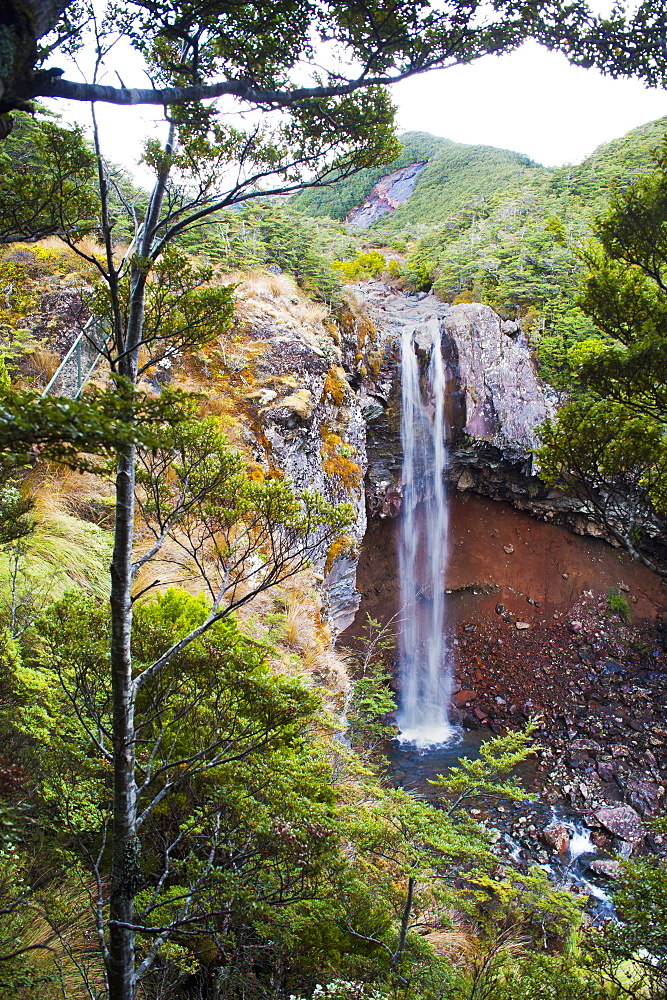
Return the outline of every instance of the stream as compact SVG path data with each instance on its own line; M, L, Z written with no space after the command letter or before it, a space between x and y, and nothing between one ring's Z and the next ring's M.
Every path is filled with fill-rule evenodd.
M520 803L512 803L502 800L489 809L482 808L472 812L489 828L496 831L495 848L500 857L525 873L535 864L545 871L556 888L567 889L588 898L587 909L595 925L615 916L613 902L608 883L593 872L588 866L602 854L592 839L592 832L579 817L551 805L538 798ZM458 764L461 759L477 759L482 742L492 739L495 734L485 726L475 730L455 729L452 738L442 745L423 748L394 739L389 743L386 753L392 783L435 803L437 797L428 782ZM538 844L526 846L526 834L538 834L539 830L551 826L565 829L569 838L569 849L562 854L546 853ZM528 791L534 790L538 776L535 758L529 758L514 771Z

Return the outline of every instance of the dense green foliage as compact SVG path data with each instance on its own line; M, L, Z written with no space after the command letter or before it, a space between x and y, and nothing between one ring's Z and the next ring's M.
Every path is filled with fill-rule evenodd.
M469 767L438 779L446 808L437 809L402 791L383 788L366 769L340 755L321 716L318 697L300 679L278 675L266 665L270 648L246 637L231 618L214 625L143 686L135 711L139 745L136 764L140 819L137 840L121 877L135 892L139 961L144 963L164 933L163 959L143 981L149 995L167 987L180 998L196 983L215 997L257 996L287 996L343 975L388 995L427 998L466 996L461 975L414 932L425 921L447 928L452 907L476 914L489 935L510 913L526 935L561 935L577 925L579 910L566 893L553 892L539 871L523 878L508 871L500 878L486 832L463 808L483 791L520 797L521 791L505 777L530 748L526 736L512 735L488 747L472 778ZM95 915L64 873L86 886L90 861L96 857L101 878L108 878L110 859L104 840L113 797L109 745L111 700L107 663L108 609L82 592L72 592L48 608L18 644L4 637L0 668L0 748L14 763L0 772L3 808L0 812L0 905L11 904L12 919L0 924L0 959L20 998L40 984L44 998L55 998L66 981L74 997L99 982L99 964L75 936L94 933ZM139 672L203 622L210 611L207 601L173 590L137 607L132 633L136 668ZM40 919L57 958L23 949L30 919ZM46 867L57 876L44 882L37 873Z
M664 362L667 348L665 289L667 270L667 154L664 147L654 156L654 170L642 175L615 196L608 211L595 225L595 239L581 253L588 270L580 305L592 319L602 339L584 342L571 355L579 382L579 398L565 406L543 429L540 456L543 477L549 482L566 482L583 497L588 513L635 556L664 575L666 565L659 545L648 555L644 546L648 537L660 542L664 535L667 506L667 399Z
M409 163L427 160L407 201L358 234L375 246L389 244L408 251L405 277L414 288L433 289L447 301L482 301L506 317L520 317L537 350L543 376L558 389L572 389L572 362L568 352L582 341L599 336L593 321L575 300L587 268L578 251L589 235L596 216L603 211L610 196L650 167L652 152L661 141L667 122L661 118L599 148L580 165L546 169L519 154L488 147L466 146L420 133L402 135L403 154L383 171L363 171L349 181L296 196L294 204L314 214L340 219L362 202L380 176Z
M314 219L294 210L289 206L264 201L247 205L237 211L226 211L216 214L206 226L198 228L191 234L185 233L179 242L184 248L206 256L214 263L230 270L275 266L294 276L300 286L312 295L332 301L342 285L332 265L332 259L347 254L354 243L343 228L325 219Z

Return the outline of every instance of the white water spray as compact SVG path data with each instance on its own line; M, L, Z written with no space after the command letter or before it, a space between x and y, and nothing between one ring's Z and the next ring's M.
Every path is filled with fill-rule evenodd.
M444 479L447 460L445 437L445 380L438 318L434 316L428 321L426 333L430 333L431 349L427 398L423 400L420 388L419 368L414 346L414 328L407 325L402 334L402 413L401 432L403 452L403 496L399 558L401 600L406 619L400 637L401 705L398 718L402 741L425 747L443 743L454 734L448 716L452 682L445 640L444 575L447 561L448 517Z

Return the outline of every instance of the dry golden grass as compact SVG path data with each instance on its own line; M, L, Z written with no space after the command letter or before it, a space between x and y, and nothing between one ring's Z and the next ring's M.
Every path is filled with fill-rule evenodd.
M31 949L23 956L22 963L29 971L25 987L15 980L12 994L13 1000L35 1000L35 983L40 982L39 997L43 1000L83 1000L101 994L104 982L102 963L97 947L96 933L92 920L91 894L66 880L55 892L50 889L47 894L38 891L34 902L28 909L16 911L16 928L23 948ZM44 900L44 909L40 905L41 896ZM49 917L50 911L54 911L53 917Z
M235 294L239 313L242 317L263 316L270 316L280 322L296 325L307 339L324 332L323 322L329 314L327 308L320 304L313 302L296 284L293 278L286 274L274 275L257 271L225 275L225 280L231 279L237 283Z
M63 513L98 523L100 508L111 510L110 499L113 495L113 488L111 482L103 477L89 473L80 473L66 467L52 463L41 463L30 472L24 483L24 491L33 501L36 510L42 517L56 518Z
M30 356L26 358L25 367L28 373L34 375L42 384L46 385L51 379L59 367L61 360L60 355L55 351L45 347L35 349Z
M290 664L298 666L298 671L310 678L315 686L323 690L325 705L335 711L340 711L350 684L347 658L333 649L330 629L322 620L321 598L315 589L315 580L312 570L306 570L272 590L260 595L241 610L239 617L250 630L255 629L257 636L261 636L267 616L278 611L284 613L285 619L282 635L275 645L286 654L274 662L274 669L283 672L290 669ZM294 654L299 658L295 664Z
M427 935L427 940L437 953L446 956L456 967L468 967L474 958L476 951L476 939L474 935L458 929L446 930L434 929Z

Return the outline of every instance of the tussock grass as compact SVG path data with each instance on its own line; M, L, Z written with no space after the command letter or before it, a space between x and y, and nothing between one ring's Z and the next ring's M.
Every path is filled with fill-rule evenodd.
M305 570L290 580L286 581L277 588L260 595L239 611L238 616L247 631L261 639L266 633L265 622L279 611L283 616L282 633L275 641L278 655L273 662L274 668L280 672L296 672L306 676L313 685L323 690L325 705L336 712L341 710L350 685L348 658L332 648L332 636L328 625L323 621L321 598L314 588L315 582L312 570Z
M18 940L22 948L29 949L22 955L10 961L5 968L12 980L12 1000L62 1000L67 997L76 1000L100 995L104 981L101 959L96 944L96 932L92 923L92 910L93 889L83 888L67 875L56 888L55 879L47 877L45 888L39 889L14 909L3 930L11 937L5 946L11 948ZM6 901L0 897L0 904Z
M26 358L25 367L28 373L34 375L44 386L50 381L60 364L61 360L60 355L55 351L45 347L40 347L35 350Z
M59 511L84 520L100 524L109 528L113 511L113 490L111 482L98 475L87 473L80 473L54 463L43 463L30 472L25 482L25 492L32 497L37 508L45 513L49 511L55 514Z
M236 272L224 276L224 282L235 282L237 286L235 296L240 317L257 316L270 316L280 322L289 322L303 328L302 333L307 338L323 332L322 322L328 315L328 309L323 305L312 301L298 286L292 277L286 274L276 275L258 271Z
M85 589L100 597L109 596L109 566L112 543L110 532L75 515L74 511L87 509L107 485L95 477L83 477L64 469L53 469L43 466L32 472L23 485L24 492L32 498L35 531L16 546L10 546L0 553L0 605L5 615L10 616L12 606L21 609L20 617L25 621L74 585Z

